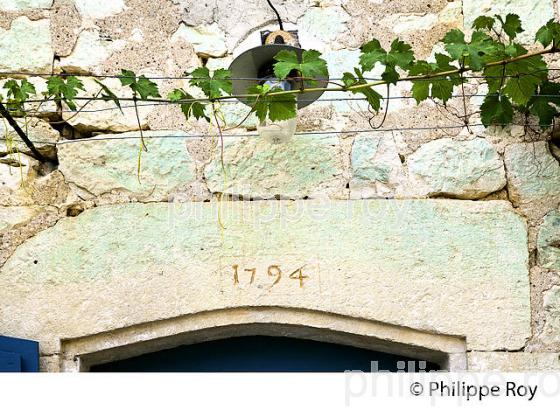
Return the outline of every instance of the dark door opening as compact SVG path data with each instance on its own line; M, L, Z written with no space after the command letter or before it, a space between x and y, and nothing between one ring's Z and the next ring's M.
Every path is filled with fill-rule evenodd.
M91 367L91 372L341 372L348 370L372 371L372 362L377 362L377 369L387 371L403 370L403 366L398 367L398 361L407 362L407 369L412 370L408 362L415 362L412 364L414 370L439 370L439 365L429 362L423 362L407 357L368 350L345 345L284 337L254 336L245 336L211 341L197 344L185 345L144 355Z

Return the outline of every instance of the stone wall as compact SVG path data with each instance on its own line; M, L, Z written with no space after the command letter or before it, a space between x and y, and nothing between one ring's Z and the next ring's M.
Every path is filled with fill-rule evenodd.
M333 314L398 327L386 341L442 351L451 355L463 352L471 370L560 370L560 150L550 132L538 132L515 125L505 128L461 127L462 100L453 98L445 109L428 100L418 105L410 97L410 84L395 86L382 130L371 130L368 113L358 101L332 101L329 94L298 113L298 136L278 145L258 138L235 136L255 130L256 119L250 115L242 127L226 131L223 149L215 131L202 121L185 121L178 107L144 104L138 117L125 101L122 114L108 102L96 101L78 114L59 110L54 104L42 104L27 125L28 134L50 162L40 165L16 137L17 154L7 155L11 147L0 139L0 334L40 340L43 371L69 370L82 339L132 329L137 344L175 331L155 332L160 323L210 311L231 311L231 317L248 317L236 309L253 308L255 321L274 322L278 314L259 315L260 309L279 307L301 312L301 326L318 313L326 329L335 329ZM188 87L184 79L171 79L204 64L211 69L227 68L235 55L260 44L259 30L276 28L274 15L263 0L0 0L0 72L16 72L28 77L40 93L46 89L44 74L63 71L79 74L114 75L124 68L156 78L162 94L176 87ZM392 0L277 0L278 9L288 29L297 29L302 48L321 50L333 78L357 66L360 45L376 36L385 46L396 36L410 43L419 58L429 58L446 30L469 27L476 15L515 12L521 16L526 30L520 39L530 45L536 29L559 13L558 0ZM242 104L224 103L222 109L228 128L235 127L249 112ZM469 84L467 109L476 113L483 85ZM140 179L136 174L140 126L149 148L142 156ZM130 96L114 77L102 80L121 97ZM452 347L439 349L429 335L455 338ZM100 85L86 76L84 96L96 94ZM307 277L303 282L285 277L300 267ZM365 323L344 331L365 336ZM0 135L14 132L6 123L0 121ZM258 274L253 284L245 283L253 268ZM98 350L116 347L108 337ZM240 269L239 284L232 276L233 265ZM283 279L275 284L277 269L285 270Z

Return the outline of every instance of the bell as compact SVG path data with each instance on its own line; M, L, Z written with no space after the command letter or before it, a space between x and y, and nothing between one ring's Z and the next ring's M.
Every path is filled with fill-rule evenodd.
M248 90L251 86L258 85L277 80L274 74L273 67L276 62L274 58L281 50L290 50L295 51L300 61L301 61L304 50L300 48L285 44L266 44L248 50L239 55L231 64L229 68L232 79L234 95L243 95L248 94ZM315 91L313 92L297 94L298 108L300 109L310 104L316 100L322 95L323 91ZM301 80L293 80L288 88L291 89L300 89L302 85ZM323 88L327 85L328 77L319 79L314 87ZM248 106L249 104L244 97L239 100ZM286 89L285 85L281 88Z

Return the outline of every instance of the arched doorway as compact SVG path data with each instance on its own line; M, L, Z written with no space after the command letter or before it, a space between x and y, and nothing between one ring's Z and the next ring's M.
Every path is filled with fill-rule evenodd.
M425 362L428 369L438 368L455 371L466 369L466 345L464 337L430 333L399 326L320 311L275 307L243 307L202 312L170 319L146 323L83 337L61 340L61 356L60 370L65 371L90 371L117 370L116 366L132 365L126 360L160 360L159 354L168 354L171 361L178 360L174 355L189 355L193 357L192 349L203 349L199 357L209 356L210 348L217 346L210 354L226 354L244 344L263 345L262 339L248 339L258 337L269 337L268 342L277 339L276 350L262 351L259 362L267 361L280 350L293 354L296 350L301 354L307 353L306 359L299 360L300 365L322 349L332 356L346 357L338 369L370 369L371 361L389 358L392 362L417 360ZM362 364L355 367L352 361L359 356ZM321 355L313 359L317 364ZM180 371L189 371L184 366Z
M366 372L375 371L428 371L441 369L437 364L418 360L408 357L340 344L286 337L262 336L245 336L228 338L181 346L91 367L91 372L340 372L355 370Z

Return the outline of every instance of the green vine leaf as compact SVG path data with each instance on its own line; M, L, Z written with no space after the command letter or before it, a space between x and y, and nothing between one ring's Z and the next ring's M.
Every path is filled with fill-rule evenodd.
M121 69L122 75L118 78L123 86L129 86L133 92L135 96L139 95L141 100L146 100L150 97L162 97L160 96L157 84L153 82L143 75L136 77L136 75L133 71Z
M507 14L505 20L500 16L496 14L496 17L501 24L503 30L508 36L512 42L518 34L524 32L522 26L521 21L518 15L509 13L511 14Z
M546 81L539 88L539 92L531 98L528 105L531 113L538 117L540 126L544 128L552 125L554 118L559 115L560 101L560 84Z
M354 94L361 94L365 96L368 102L371 107L375 112L379 112L381 106L381 102L382 96L370 87L354 90L348 90ZM342 79L343 83L346 88L358 85L368 84L367 83L363 76L363 72L359 69L355 67L355 75L348 72L344 72Z
M16 80L9 80L4 84L3 88L7 90L7 97L12 99L18 102L24 102L31 96L36 94L36 90L33 84L26 79L22 79L19 84Z
M208 67L200 67L189 73L185 73L185 75L194 77L188 82L194 86L200 88L206 97L211 100L221 97L224 93L228 95L232 93L233 89L231 78L231 73L225 69L217 69L211 76Z
M540 42L544 46L542 47L547 47L551 44L555 45L559 43L560 39L560 23L556 22L552 19L543 26L536 32L535 40Z
M396 84L399 78L399 73L395 70L397 66L405 70L409 67L414 60L414 54L410 45L397 39L392 42L389 52L382 48L380 42L376 39L374 39L363 45L361 49L360 62L363 71L369 71L373 69L376 63L380 63L386 66L381 78L391 84Z
M100 97L105 100L108 101L113 101L118 108L119 108L120 112L124 114L121 106L119 98L104 84L100 81L96 79L93 80L101 87L103 92Z
M537 86L547 79L548 74L546 63L541 56L533 56L525 59L509 62L503 65L498 65L485 68L483 72L489 87L489 93L504 92L511 100L516 105L523 106L527 104L532 95L536 92ZM516 57L527 53L527 50L518 44L514 44L515 50L512 57Z
M282 80L288 77L292 71L296 71L298 76L304 77L304 84L311 86L315 86L318 82L314 80L308 80L308 78L328 78L328 70L326 61L321 58L321 53L315 50L307 50L303 51L301 61L295 51L291 50L282 50L273 58L277 61L274 65L274 73L278 79Z
M197 119L204 118L207 122L211 122L210 117L206 116L205 110L206 106L200 102L194 101L185 101L180 104L181 109L187 121L192 117ZM196 100L193 96L182 89L175 89L168 94L168 99L173 102L179 102L183 100Z
M445 49L453 59L461 62L465 59L465 65L475 70L479 70L483 68L484 64L491 59L492 55L498 50L498 48L492 37L480 31L475 31L469 43L466 42L464 33L458 29L453 29L446 34L442 40L445 45Z
M449 57L443 54L438 53L435 55L436 63L431 63L421 60L416 62L410 69L409 74L413 76L433 76L432 78L412 80L412 94L418 104L429 97L438 99L445 103L452 97L454 85L460 85L463 81L458 73L443 75L437 75L440 73L456 70L456 68L450 64L453 60Z
M81 80L74 76L61 77L59 76L53 76L48 78L47 83L47 96L53 97L58 101L64 101L71 110L75 111L77 107L74 100L78 94L79 90L86 91Z
M538 85L547 78L547 70L546 65L539 56L533 59L521 60L514 63L510 63L506 69L507 74L515 76L508 79L504 88L504 93L516 104L520 106L526 105L531 97L535 92Z
M478 16L474 21L472 25L472 28L476 30L484 30L491 31L495 23L495 19L493 17L487 16Z
M287 94L275 95L269 93L276 91L282 91L279 87L272 88L267 84L262 85L256 85L249 88L248 92L252 94L256 94L259 96L250 98L249 102L252 106L252 111L254 111L257 117L261 122L265 121L267 117L272 121L281 121L295 118L297 113L296 102L296 98L294 94Z
M8 99L7 103L9 110L19 111L23 111L23 105L27 99L31 96L36 94L36 90L33 84L26 79L22 79L19 84L16 80L9 80L4 84L3 88L7 90L7 95Z
M503 126L512 122L513 116L513 107L507 96L496 93L491 93L486 96L482 105L481 106L481 120L484 126L496 125Z

